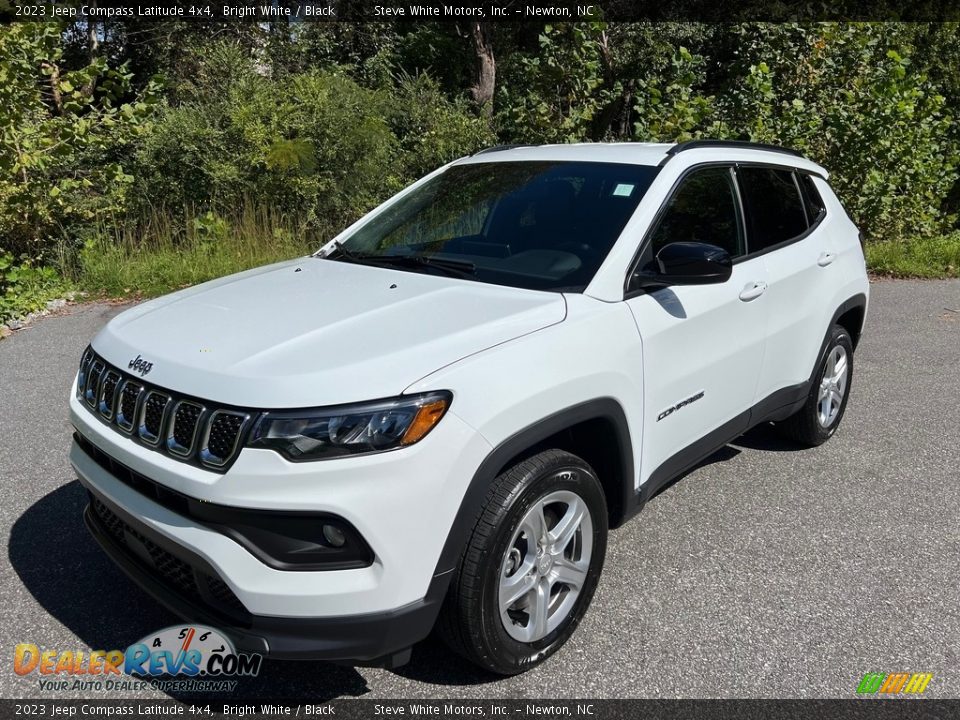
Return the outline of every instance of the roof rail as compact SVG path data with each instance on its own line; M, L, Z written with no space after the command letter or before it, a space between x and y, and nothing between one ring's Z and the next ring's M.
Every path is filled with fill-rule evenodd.
M507 150L523 147L532 147L531 145L525 144L502 144L485 148L473 154L477 155Z
M791 148L769 144L738 140L693 140L679 143L667 151L667 156L671 156L687 150L702 148L736 148L762 150L786 154L803 158L803 154L796 150Z

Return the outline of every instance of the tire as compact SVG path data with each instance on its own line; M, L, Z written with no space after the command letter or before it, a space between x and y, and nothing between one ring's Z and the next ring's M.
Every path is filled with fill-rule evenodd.
M852 342L848 331L841 326L835 324L831 329L826 350L821 358L808 396L802 408L792 416L778 425L783 435L805 447L814 447L823 444L835 433L843 417L849 397L854 367ZM840 357L845 361L842 381L837 380ZM831 389L835 394L825 396Z
M561 450L547 450L516 464L498 476L492 484L456 570L438 624L439 635L452 650L477 665L500 675L512 675L527 671L550 657L569 639L588 608L601 573L606 549L608 523L605 496L595 473L582 459ZM562 527L575 526L574 531L561 533L560 520L571 521ZM542 541L545 528L548 542L532 542L537 534ZM524 593L512 602L506 602L516 593ZM571 584L560 578L577 578Z

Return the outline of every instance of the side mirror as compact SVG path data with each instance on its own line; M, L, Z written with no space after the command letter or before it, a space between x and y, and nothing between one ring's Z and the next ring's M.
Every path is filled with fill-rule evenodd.
M659 272L638 271L634 276L633 283L637 289L649 289L674 285L718 284L730 279L732 271L732 259L727 251L715 245L697 242L676 242L665 245L657 254L655 260Z

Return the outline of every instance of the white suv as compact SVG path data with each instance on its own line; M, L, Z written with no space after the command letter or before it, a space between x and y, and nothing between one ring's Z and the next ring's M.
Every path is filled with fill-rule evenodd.
M744 142L697 141L679 144L599 144L494 148L442 167L386 202L311 256L228 277L142 304L112 319L85 352L71 399L72 463L90 498L85 521L103 547L137 582L180 615L224 629L242 649L272 656L397 666L435 626L456 651L496 673L518 673L546 659L566 641L587 609L603 566L608 530L633 516L658 489L752 426L773 421L798 442L815 446L832 436L844 415L869 287L858 232L827 183L825 169L791 151Z

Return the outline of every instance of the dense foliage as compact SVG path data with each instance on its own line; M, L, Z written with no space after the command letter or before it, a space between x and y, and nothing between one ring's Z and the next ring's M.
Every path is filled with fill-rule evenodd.
M46 291L59 290L58 272L92 291L155 292L313 246L410 181L443 163L495 143L741 138L792 145L828 167L843 201L870 241L886 248L932 246L955 228L959 198L957 115L960 110L960 41L955 24L848 23L707 25L692 23L572 24L277 24L111 23L19 24L0 27L0 319L38 305ZM948 262L941 274L958 273Z

